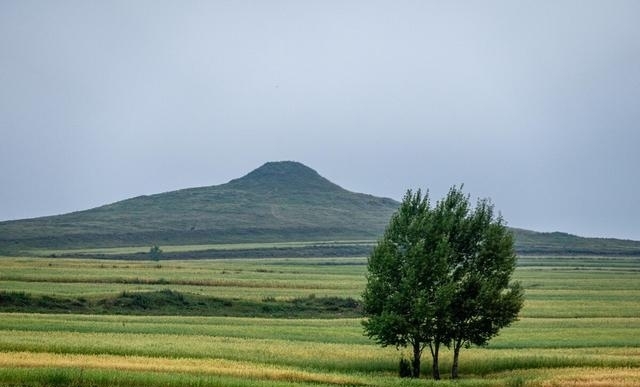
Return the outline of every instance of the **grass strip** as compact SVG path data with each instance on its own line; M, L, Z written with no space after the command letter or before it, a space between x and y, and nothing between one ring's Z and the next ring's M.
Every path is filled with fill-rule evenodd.
M334 385L363 385L362 379L352 375L341 375L336 373L307 371L292 367L279 366L243 361L235 361L223 359L192 359L186 358L174 359L133 356L66 354L21 352L0 352L0 368L39 368L44 366L48 368L69 369L97 370L101 369L115 371L144 372L184 374L239 378L256 381L263 380ZM82 373L72 378L76 383L82 379Z

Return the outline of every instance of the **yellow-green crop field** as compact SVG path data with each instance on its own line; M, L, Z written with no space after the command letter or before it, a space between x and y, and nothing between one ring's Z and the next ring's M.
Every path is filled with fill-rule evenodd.
M67 314L0 313L0 386L426 386L640 386L640 258L621 257L523 257L515 276L526 288L526 302L519 321L502 331L487 347L463 349L460 361L460 381L429 381L430 356L425 352L422 380L401 379L396 376L399 357L409 355L401 350L380 347L364 336L359 318L276 318ZM127 292L174 290L182 293L241 300L289 300L302 297L359 297L365 285L366 258L315 258L164 261L158 262L14 257L0 259L0 291L29 293L33 295L96 298ZM446 378L451 362L451 354L445 350L441 357L441 372Z

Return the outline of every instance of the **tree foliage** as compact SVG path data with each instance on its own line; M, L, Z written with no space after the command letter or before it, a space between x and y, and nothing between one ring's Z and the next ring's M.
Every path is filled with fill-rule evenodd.
M474 209L460 188L453 187L445 198L432 207L427 193L407 191L398 211L392 216L383 236L374 249L368 261L367 285L363 297L363 305L366 318L363 323L366 334L382 346L410 347L413 353L412 368L414 378L420 376L420 361L423 350L428 347L432 356L432 372L435 379L440 379L438 359L440 347L444 345L454 349L452 377L458 377L458 355L463 346L486 344L503 327L515 320L523 302L523 293L518 284L509 282L516 263L512 236L505 226L502 217L494 215L493 206L488 200L480 200Z
M153 245L150 249L148 255L149 253L150 258L155 261L159 261L161 257L163 252L161 248L157 245Z

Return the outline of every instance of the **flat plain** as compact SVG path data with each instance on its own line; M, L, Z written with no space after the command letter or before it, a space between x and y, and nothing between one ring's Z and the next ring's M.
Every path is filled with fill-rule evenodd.
M526 303L518 321L501 332L487 347L462 349L459 381L429 381L430 357L424 354L423 377L419 381L397 378L398 359L409 354L395 348L381 348L364 336L359 317L281 318L263 313L258 317L180 315L179 311L157 315L9 312L0 304L0 386L298 386L302 385L441 386L562 386L566 385L607 386L640 386L640 259L631 257L547 257L521 256L515 276L526 288ZM137 261L14 257L0 259L0 289L3 293L88 300L115 297L123 293L138 294L170 290L185 295L221 298L230 304L244 302L285 302L296 299L348 298L359 299L365 284L366 258L361 257ZM446 349L441 356L441 371L446 378L452 355Z

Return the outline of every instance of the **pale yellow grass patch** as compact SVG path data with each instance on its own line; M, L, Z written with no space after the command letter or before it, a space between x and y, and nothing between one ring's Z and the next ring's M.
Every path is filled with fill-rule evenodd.
M625 387L640 386L640 369L636 368L570 368L568 369L555 369L551 371L553 375L550 379L542 382L541 386L545 387L568 386L601 387L610 386Z
M522 379L522 386L531 387L634 387L640 386L640 368L618 368L596 367L574 367L570 368L549 368L531 369L500 372L489 376L485 379L502 380L512 380Z
M19 352L0 352L0 367L41 368L68 368L101 369L146 372L170 372L214 375L236 377L246 379L261 379L300 382L308 382L355 385L365 383L361 378L328 373L317 373L299 370L291 367L284 367L257 363L219 359L192 359L184 358L174 359L137 356L91 355Z

